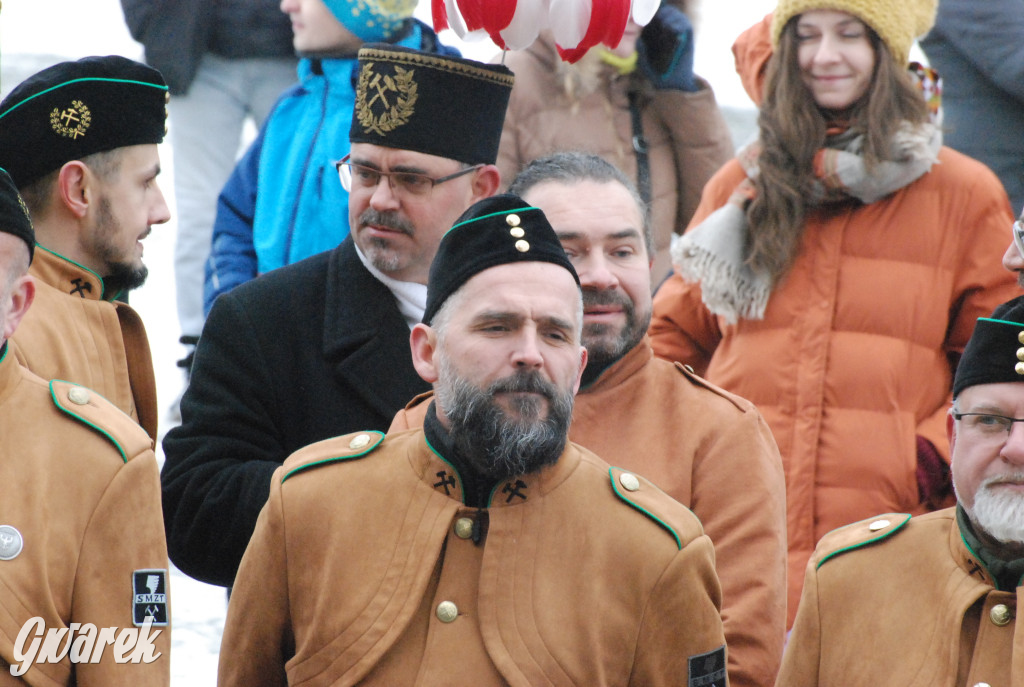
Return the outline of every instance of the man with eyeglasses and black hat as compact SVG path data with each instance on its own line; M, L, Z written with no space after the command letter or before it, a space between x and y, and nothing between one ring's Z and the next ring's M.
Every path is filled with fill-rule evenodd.
M38 284L35 307L27 314L14 341L17 358L40 377L64 379L90 387L138 421L154 441L157 435L156 390L150 349L142 320L121 298L130 290L142 285L147 276L142 243L155 224L167 223L170 213L156 179L161 167L157 146L166 133L167 88L159 71L117 55L59 63L22 81L0 104L0 167L7 169L30 210L39 246L30 272Z
M408 346L409 331L424 314L428 269L442 235L462 211L498 189L499 173L494 163L513 76L505 67L374 43L359 50L361 66L350 133L351 155L337 165L350 188L349 211L351 234L337 248L270 272L217 298L196 351L191 381L181 403L182 425L170 431L164 440L163 500L170 558L187 574L206 582L230 586L270 487L272 474L289 454L310 443L360 429L386 430L393 416L410 398L430 388L413 369Z
M726 657L712 544L694 515L643 477L613 466L567 439L574 398L588 354L581 342L583 309L579 279L542 211L507 193L473 204L444 237L430 271L425 313L408 338L415 370L436 392L422 428L393 434L358 432L317 443L294 454L275 472L270 494L240 568L229 607L220 655L219 683L222 687L297 684L438 685L633 685L646 687L726 684Z
M1024 317L1024 296L1000 305L989 318L980 318L960 360L953 384L954 401L947 417L952 475L958 506L925 515L886 514L836 530L822 539L806 570L803 594L776 686L805 687L816 685L1020 685L1024 670L1024 631L1017 633L1024 572L1024 426Z
M29 275L30 264L45 250L37 246L29 214L6 170L0 169L0 462L0 481L6 488L0 511L0 684L73 685L80 687L166 687L170 681L168 565L159 501L158 469L150 437L130 418L93 390L61 380L45 381L18 363L9 343L43 286ZM117 661L118 653L130 660Z

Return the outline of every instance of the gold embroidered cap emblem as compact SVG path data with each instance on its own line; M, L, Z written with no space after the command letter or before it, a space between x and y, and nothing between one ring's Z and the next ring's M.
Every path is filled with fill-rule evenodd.
M366 62L361 71L357 87L356 110L358 120L365 132L373 132L382 136L407 123L415 110L415 105L418 98L418 86L414 79L414 70L406 69L396 65L394 76L374 72L375 62Z
M75 139L85 134L91 123L91 113L88 107L80 100L73 100L70 106L62 110L54 108L50 115L51 128L62 136Z

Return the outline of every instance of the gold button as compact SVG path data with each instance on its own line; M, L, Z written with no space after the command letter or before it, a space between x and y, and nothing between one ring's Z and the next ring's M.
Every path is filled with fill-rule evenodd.
M1023 361L1024 361L1024 347L1018 349L1016 353L1018 360Z
M639 479L633 473L621 473L619 480L621 485L628 491L637 491L640 487Z
M510 228L510 235L516 238L521 238L526 234L522 227L517 227Z
M165 103L167 103L169 102L171 97L169 91L165 91Z
M881 519L871 523L869 526L869 531L875 532L883 529L890 526L891 522L887 519Z
M359 449L363 448L368 445L371 441L370 435L365 434L359 434L351 440L349 445L351 449Z
M448 601L443 601L438 606L436 610L436 615L441 622L448 623L454 622L458 616L458 609L455 603Z
M68 397L70 401L78 405L86 405L90 400L90 394L87 389L80 387L74 387L69 390Z
M454 527L455 535L462 539L468 539L472 536L473 524L474 524L472 519L463 517L457 520Z
M1007 625L1012 618L1012 614L1009 608L1004 604L997 604L991 609L990 618L995 625L1001 627Z
M514 227L519 225L521 220L518 215L513 213L506 216L506 221L508 225Z
M1024 330L1023 330L1019 332L1018 337L1018 341L1022 344L1024 344Z
M515 242L515 248L520 252L527 252L530 248L530 244L525 240L521 239Z
M1024 375L1024 362L1018 362L1015 366L1015 372L1019 375Z

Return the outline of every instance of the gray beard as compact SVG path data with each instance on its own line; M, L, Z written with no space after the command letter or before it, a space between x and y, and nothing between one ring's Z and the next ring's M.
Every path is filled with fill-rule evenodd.
M986 479L976 491L973 508L964 508L972 523L991 537L1003 543L1024 544L1024 496L991 489L988 485L994 481L998 481L1003 477ZM1017 475L1017 480L1022 477Z
M449 421L449 431L453 446L468 463L482 475L498 481L533 472L557 462L566 445L574 398L572 393L560 392L556 386L542 379L535 370L499 379L486 389L480 389L455 373L444 357L439 364L439 378L435 386L437 402ZM496 392L525 391L541 393L547 400L548 413L546 418L541 417L543 403L535 397L518 397L513 400L515 415L508 414L493 400Z

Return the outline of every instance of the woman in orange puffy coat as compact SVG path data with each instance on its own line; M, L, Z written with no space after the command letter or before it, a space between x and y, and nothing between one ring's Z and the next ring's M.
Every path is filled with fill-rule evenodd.
M941 129L931 121L921 81L905 70L911 45L933 22L936 0L781 0L772 18L745 34L734 48L745 83L755 85L769 53L759 120L759 140L744 148L709 181L689 229L672 253L676 272L657 293L650 335L657 355L690 364L711 381L756 403L771 427L783 457L787 483L790 623L795 612L806 564L817 540L831 529L886 511L919 513L943 504L950 495L943 427L954 365L977 320L1017 293L1011 276L999 264L1013 216L1004 190L988 168L941 145Z

